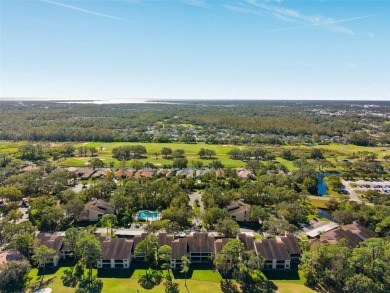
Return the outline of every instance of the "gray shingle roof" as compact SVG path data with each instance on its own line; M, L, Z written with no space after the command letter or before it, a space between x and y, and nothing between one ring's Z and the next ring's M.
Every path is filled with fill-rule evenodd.
M171 242L172 251L171 255L172 259L175 259L180 260L182 256L187 255L188 249L188 239L186 238L178 238Z
M64 237L63 236L56 233L51 233L39 232L36 236L36 241L35 245L38 246L45 245L50 248L55 250L58 254L62 246L64 241Z
M109 239L106 239L108 240L102 242L102 259L105 260L113 259L117 260L121 260L130 258L133 245L133 240L129 240L124 238L113 238Z
M274 260L272 259L281 260L290 260L290 256L288 252L284 243L283 242L279 242L275 239L261 239L263 240L255 241L256 251L266 260Z
M282 241L286 246L286 248L290 255L293 254L300 254L301 252L299 247L297 243L293 234L289 233L284 236L280 237L280 238Z

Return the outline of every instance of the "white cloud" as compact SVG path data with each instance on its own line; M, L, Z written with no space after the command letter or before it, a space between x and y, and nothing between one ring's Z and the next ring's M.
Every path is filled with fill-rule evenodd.
M255 0L244 0L246 3L264 11L268 11L270 15L281 20L285 22L291 22L300 23L303 25L297 26L284 28L266 31L266 32L275 31L280 31L297 29L309 27L316 27L314 26L322 27L331 31L352 35L356 34L354 31L339 24L366 18L372 17L375 15L368 15L349 18L341 19L336 19L322 16L318 15L307 15L303 14L298 11L290 9L285 8L280 5L270 5L268 0L263 1Z
M58 2L53 1L49 0L40 0L43 2L50 4L55 5L79 12L97 16L100 17L108 18L121 21L125 21L128 22L129 20L111 15L107 14L100 13L95 11L89 10L75 6Z
M205 0L182 0L182 2L184 2L186 4L193 6L204 8L208 5L207 4Z

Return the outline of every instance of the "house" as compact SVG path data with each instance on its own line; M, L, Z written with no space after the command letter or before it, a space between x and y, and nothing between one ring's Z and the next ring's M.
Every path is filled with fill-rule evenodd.
M171 177L172 173L172 170L170 169L161 169L156 172L157 176L161 177L165 177L164 176L168 178Z
M225 209L229 214L232 219L238 222L245 222L249 220L249 214L251 205L247 204L240 200L235 200L230 202L230 203Z
M136 173L135 171L134 178L149 178L149 179L153 178L154 173L153 171L143 170L138 170Z
M195 175L196 178L199 178L205 175L205 174L209 173L213 171L212 169L203 169L199 170L196 170Z
M130 267L131 262L132 258L133 240L125 239L127 238L122 238L100 237L102 251L101 255L101 259L98 260L97 264L97 268L121 268L126 269Z
M237 176L240 178L242 178L255 179L255 176L252 171L248 170L244 168L238 168L237 170L236 168Z
M64 256L61 253L61 248L63 247L64 239L64 232L49 233L43 232L38 232L36 236L35 245L37 247L42 245L46 245L48 247L52 249L56 252L56 256L44 264L47 266L51 266L56 267L58 264L59 259Z
M0 252L0 266L5 264L10 261L17 261L25 259L25 257L22 253L15 249L10 249Z
M95 172L95 170L91 168L89 168L85 169L85 172L81 175L80 179L83 180L88 180Z
M125 169L120 169L122 170L118 170L114 175L114 176L116 179L123 178L121 179L130 178L134 176L134 171L127 170Z
M92 179L96 179L104 177L107 173L111 171L110 169L102 169L97 171L92 175Z
M213 255L215 250L214 247L215 236L210 235L206 232L195 232L188 236L187 235L189 252L189 256L191 263L197 263L206 262L210 261L210 257Z
M193 170L180 170L176 172L176 176L181 177L188 178L192 178L194 177L194 173Z
M29 172L37 170L41 169L40 168L36 166L32 165L29 165L25 167L20 169L20 172L25 173L25 172Z
M80 179L85 180L89 179L95 171L94 169L90 168L79 168L81 169L77 169L75 172L78 177L80 177Z
M354 224L344 225L339 228L329 231L320 235L320 242L325 243L336 244L342 239L346 239L349 247L354 248L361 242L368 238L377 237L378 235L373 231L354 222Z
M80 221L85 221L96 222L100 220L104 214L114 214L114 207L109 204L106 200L93 198L92 200L85 204L83 213L80 217Z
M290 255L283 241L278 241L278 239L263 239L261 240L255 240L255 249L257 254L262 256L265 261L264 269L290 269L290 259L291 261Z

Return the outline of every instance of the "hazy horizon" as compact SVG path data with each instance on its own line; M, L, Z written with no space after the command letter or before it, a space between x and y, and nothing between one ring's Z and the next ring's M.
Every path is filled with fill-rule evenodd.
M101 99L93 98L50 98L28 97L0 97L0 101L12 101L16 102L31 101L41 101L76 102L95 102L99 105L99 102L103 104L108 103L139 103L173 101L281 101L279 102L288 101L337 101L354 102L352 101L361 102L390 102L388 99L359 99L361 100L353 99L347 99L343 100L339 99L276 99L278 100L272 99L221 99L205 98L193 99L189 98L165 99L160 98L150 99L139 99L125 98L121 99L113 98L99 98Z

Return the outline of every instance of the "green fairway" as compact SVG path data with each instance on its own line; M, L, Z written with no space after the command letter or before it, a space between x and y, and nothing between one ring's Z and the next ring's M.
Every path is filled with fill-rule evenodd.
M277 161L282 164L286 166L290 172L291 171L297 170L297 168L293 165L293 161L290 161L280 157L277 157L276 160Z
M209 145L204 143L194 144L170 143L121 143L123 142L115 143L100 143L92 142L94 143L78 144L78 146L96 147L98 151L98 158L102 160L106 163L114 161L115 167L119 167L122 163L116 159L112 158L112 149L119 146L130 145L144 145L147 151L147 158L139 160L139 161L152 163L158 167L165 165L172 165L173 160L164 159L160 154L162 148L165 147L171 148L172 150L181 149L185 150L185 155L188 161L188 167L192 167L192 163L196 161L201 161L206 167L212 160L199 159L198 153L201 148L210 149L216 152L215 158L221 161L227 168L245 167L245 163L239 160L233 160L229 158L228 152L238 146ZM86 166L90 158L88 157L74 157L58 162L57 165L62 166L73 166L77 167ZM127 162L127 167L130 167L130 161Z
M11 154L17 152L18 148L26 143L24 142L16 142L4 141L0 141L0 153Z
M141 159L143 163L149 162L158 167L165 165L172 165L173 161L165 159L160 153L163 147L167 147L173 150L179 149L183 149L188 160L188 167L192 167L192 164L198 161L202 162L206 167L212 160L199 159L198 153L201 148L214 150L216 153L215 159L220 160L225 167L232 168L245 167L246 163L240 160L231 160L228 154L233 148L247 148L247 146L227 145L211 145L204 143L193 144L175 143L140 143L136 142L132 143L120 142L105 143L101 142L80 142L73 144L76 148L80 146L90 147L94 147L98 150L97 157L107 164L113 162L115 167L119 167L123 164L116 159L112 158L112 149L119 146L130 145L144 145L147 151L147 158ZM357 152L362 151L375 152L380 160L386 155L390 155L390 149L383 147L365 147L352 145L336 144L323 145L307 146L302 145L298 146L281 146L259 145L258 147L264 148L272 152L279 153L281 149L289 148L294 149L300 149L308 152L313 148L318 148L329 151L329 156L334 156L334 159L339 161L348 157ZM68 167L83 167L88 165L89 157L80 157L76 156L71 158L61 159L55 163L59 166ZM27 142L20 142L0 141L0 153L7 153L11 154L17 152L18 148ZM276 160L284 165L291 171L297 170L293 165L293 161L289 161L277 156ZM64 143L48 143L51 147L56 146L60 146ZM126 167L130 167L131 161L126 161Z

